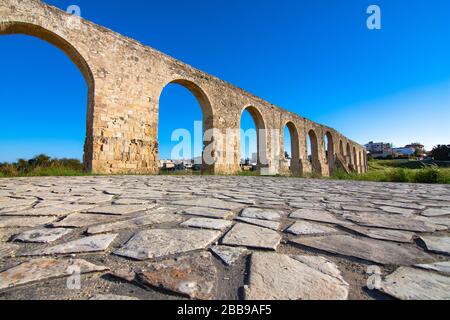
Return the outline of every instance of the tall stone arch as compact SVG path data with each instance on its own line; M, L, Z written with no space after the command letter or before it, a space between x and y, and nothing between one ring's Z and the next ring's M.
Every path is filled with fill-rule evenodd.
M84 146L84 152L83 157L85 166L87 171L92 171L93 167L92 161L94 152L93 147L93 137L95 101L95 81L92 69L87 60L81 50L58 33L58 30L52 30L47 26L37 25L37 21L32 23L18 20L1 21L0 28L0 35L16 35L20 34L38 38L56 47L65 53L78 68L83 76L87 86L88 92L86 112L86 134Z
M174 78L163 84L160 95L167 86L171 84L176 84L181 86L188 90L197 100L202 110L203 132L203 136L202 157L203 161L202 166L202 171L205 172L214 173L215 149L212 145L214 142L214 111L209 97L206 91L199 84L194 81L183 78ZM159 112L156 113L151 117L159 123ZM160 107L160 102L158 97L157 105L158 111ZM156 152L159 159L159 148L156 148ZM204 152L209 152L212 154L206 155ZM155 143L159 146L159 142ZM185 111L189 113L189 110ZM156 134L157 138L158 134Z

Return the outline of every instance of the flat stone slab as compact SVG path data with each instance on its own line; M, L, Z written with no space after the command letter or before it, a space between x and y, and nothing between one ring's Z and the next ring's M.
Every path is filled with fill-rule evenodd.
M68 254L85 253L100 252L105 251L118 235L119 234L107 234L105 235L97 235L83 238L62 244L47 248L38 250L28 253L23 254L20 256L30 256L47 255Z
M5 218L0 218L0 228L4 228L25 227L35 227L44 225L49 224L55 221L55 217L3 217Z
M234 217L235 214L231 211L230 210L218 209L208 208L196 207L192 207L187 209L182 210L182 213L185 214L189 215L206 217L220 219L228 219Z
M281 241L281 236L275 231L264 228L241 223L237 223L223 238L221 242L224 245L258 248L265 249L276 250Z
M414 266L423 269L432 270L445 274L450 275L450 261L445 261L447 262L439 262L428 264L418 264Z
M104 215L94 214L79 213L75 213L70 215L66 218L58 222L54 222L52 225L53 227L70 228L80 228L113 221L121 219L121 217L119 216Z
M138 260L144 260L158 258L170 255L182 253L206 248L220 236L220 232L211 230L181 229L154 229L156 230L151 230L140 232L133 237L121 248L113 253L117 255Z
M344 217L348 220L363 226L372 227L376 227L390 229L411 231L420 232L434 232L438 230L442 230L442 228L437 225L432 224L412 217L404 217L399 215L381 214L356 213L352 214L345 214Z
M112 202L116 205L145 205L152 206L150 205L154 203L154 200L141 199L135 198L120 198Z
M14 237L14 241L17 241L33 243L50 243L55 241L59 239L72 232L72 231L67 229L61 228L39 228L41 229L29 230L17 235Z
M246 248L235 247L223 246L217 245L219 246L213 246L210 250L218 257L228 266L230 266L234 264L245 254L249 252L250 251Z
M438 253L449 254L450 256L450 237L432 236L423 236L419 238L425 243L425 244L428 250L434 252Z
M279 210L270 209L256 208L245 208L241 213L241 217L248 218L263 220L277 221L281 220L282 216L283 216L283 212Z
M389 213L395 214L410 215L414 214L416 211L417 210L407 208L403 208L387 206L380 206L379 208L383 211Z
M28 216L32 217L49 216L55 216L55 217L68 215L74 211L67 209L55 207L43 207L41 208L34 208L26 210L11 212L3 215L14 216Z
M0 273L0 290L34 282L70 276L75 270L80 271L81 274L97 272L108 270L106 267L95 265L87 261L80 259L63 259L41 258L25 262Z
M20 247L19 245L10 243L1 243L0 246L0 259L10 258L10 257L14 256L16 252Z
M295 219L309 220L312 221L327 223L339 225L345 224L347 223L336 218L330 213L324 210L305 209L301 209L296 211L290 215L290 218Z
M202 218L192 218L188 220L181 224L181 226L186 227L200 228L204 229L219 230L224 230L228 228L232 225L232 221L216 219Z
M405 300L450 300L450 277L445 276L432 272L406 267L401 267L392 274L386 277L382 282L379 290L398 299Z
M102 233L115 232L120 230L129 229L139 228L152 225L168 223L173 223L181 221L181 217L177 215L168 213L155 213L153 214L149 214L131 219L120 221L97 225L89 227L87 231L88 234L98 234Z
M414 241L415 233L407 231L394 230L377 228L372 228L364 227L353 225L346 225L345 228L352 231L370 238L381 240L385 240L404 243L411 243Z
M214 288L217 277L217 271L210 253L207 252L193 254L175 259L171 259L159 262L152 263L145 266L145 270L137 273L137 277L139 282L145 285L153 287L162 288L183 295L185 295L192 299L209 300L214 298Z
M149 207L148 205L112 205L108 206L98 207L91 209L88 210L87 213L97 214L110 215L126 215L139 212L143 212L150 208Z
M448 208L431 208L427 209L424 211L422 213L423 216L433 217L440 216L450 215L450 207Z
M263 220L248 218L240 217L236 217L235 220L253 225L262 227L277 231L280 229L281 225L281 223L274 221Z
M114 195L103 194L99 194L99 195L90 196L79 200L78 203L81 204L102 204L113 201Z
M330 234L340 232L337 229L319 224L320 223L314 223L306 221L298 221L292 225L287 229L284 231L295 235L313 235Z
M197 198L195 199L185 200L181 200L172 202L172 204L181 206L196 207L210 208L226 210L237 210L246 206L240 203L224 201L219 199L213 198Z
M360 239L347 235L333 235L310 238L297 238L290 241L294 243L335 254L352 257L387 265L412 265L424 262L433 262L435 259L426 253L412 246L406 245L399 245L395 243L370 239Z
M320 267L325 260L329 264L333 264L322 257L318 257L310 258L310 260L304 260L282 254L255 252L251 257L249 284L245 289L245 299L250 300L345 300L348 298L349 286L339 274L328 271L324 272L325 267ZM320 263L310 261L317 258L320 259ZM336 266L332 266L331 268L338 270Z
M125 296L110 294L100 294L88 299L95 301L95 300L102 301L124 301L141 300L135 297Z

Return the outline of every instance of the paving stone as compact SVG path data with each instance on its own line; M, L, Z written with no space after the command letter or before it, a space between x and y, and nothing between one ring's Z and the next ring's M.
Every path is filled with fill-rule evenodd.
M185 200L181 200L172 202L172 204L181 206L196 207L210 208L226 210L237 210L242 208L246 205L239 203L224 201L219 199L211 198L197 198L195 199Z
M41 258L25 262L4 271L0 273L0 290L26 284L34 282L70 276L75 270L80 272L81 274L106 271L108 268L95 265L85 260L79 259L63 259Z
M139 299L135 297L125 296L110 294L100 294L88 299L90 300L109 301L122 301L130 300L128 301L135 300L139 300Z
M175 259L171 259L159 262L151 263L145 266L145 269L137 274L139 280L142 284L153 287L161 288L190 297L192 299L209 300L214 299L214 288L217 278L217 271L210 253L207 252L193 254Z
M241 216L241 217L248 218L263 220L277 221L281 220L282 216L283 216L283 212L279 210L268 209L258 208L247 208L242 211Z
M157 213L153 214L148 214L131 219L120 221L97 225L89 227L87 231L88 234L98 234L102 233L113 232L125 229L139 228L152 225L167 223L173 223L181 221L181 217L177 215L169 213Z
M432 272L406 267L401 267L392 274L387 276L381 284L380 291L381 291L398 299L405 300L450 300L450 277L449 277Z
M450 261L445 261L447 262L439 262L428 264L418 264L414 266L423 269L432 270L445 274L450 275Z
M320 267L323 263L308 263L308 260L302 261L301 257L298 259L283 254L255 252L251 257L250 272L249 283L245 290L245 298L248 300L345 300L348 298L349 286L341 277L328 270L323 272L326 267ZM334 265L332 269L338 269ZM327 261L328 265L333 263Z
M234 219L237 221L238 221L266 228L276 231L278 231L281 227L281 223L274 221L263 220L248 218L238 217Z
M220 232L210 230L182 229L155 229L146 231L140 232L132 238L121 248L115 252L115 254L121 256L139 260L144 260L162 257L206 248L220 236Z
M116 200L115 199L113 203L116 205L149 205L154 201L150 200L143 199L125 198L120 198Z
M54 222L52 225L53 227L72 228L80 228L113 221L123 219L123 217L119 216L104 215L96 214L77 213L70 215L66 218L58 222Z
M352 231L370 238L381 240L385 240L404 243L411 243L414 241L415 233L407 231L394 230L377 228L371 228L352 225L345 226L345 228Z
M450 215L450 208L431 208L422 212L422 215L425 216L431 217L440 216Z
M143 212L150 208L149 207L148 205L112 205L108 206L98 207L91 209L88 210L87 213L95 214L114 215L126 215L139 212Z
M355 214L345 214L344 217L348 220L363 226L372 227L376 227L390 229L411 231L422 232L434 232L438 230L442 230L442 228L437 225L431 224L415 218L411 217L404 217L399 215L381 214L353 213Z
M387 206L394 207L405 208L417 210L423 210L427 207L426 206L417 204L415 203L403 202L388 200L371 200L370 202L375 205Z
M202 218L192 218L188 220L181 224L181 226L186 227L190 227L206 229L219 230L224 230L228 228L232 225L232 221L216 219Z
M41 208L34 209L36 208L34 208L26 210L13 212L10 212L4 215L13 216L31 216L35 217L44 216L55 216L55 217L68 215L69 214L73 212L73 211L66 209L54 207L45 207Z
M293 243L335 254L352 257L387 265L411 265L426 262L424 263L435 261L431 256L411 245L401 245L394 243L383 241L363 238L359 239L348 235L333 235L310 238L299 238L291 240Z
M100 195L89 196L79 200L78 203L81 204L101 204L111 202L114 197L113 195L102 194L98 194Z
M225 246L217 245L219 246L215 246L211 247L211 251L223 261L227 266L231 266L245 254L249 252L247 248L233 247Z
M220 209L207 208L197 207L192 207L187 209L182 210L183 215L184 214L211 218L222 219L228 219L234 217L235 214L232 211Z
M327 223L339 225L342 225L349 224L345 221L341 221L336 218L330 213L324 210L301 209L296 211L290 215L290 218L297 219L309 220L314 221Z
M334 233L339 232L337 229L319 224L306 221L298 221L292 225L287 229L284 231L295 235L311 235L330 234Z
M415 213L416 211L416 210L405 208L394 207L388 206L380 206L382 207L378 207L383 211L389 213L396 214L411 215Z
M237 223L222 239L222 244L226 245L248 247L265 249L276 250L281 240L281 236L275 231L264 228L241 223Z
M14 241L28 242L33 243L50 243L55 241L59 239L72 232L72 231L67 229L61 228L39 228L41 229L29 230L17 235L14 237Z
M419 238L425 243L425 244L428 250L434 252L438 253L449 254L450 256L450 237L434 236L423 236Z
M115 239L119 234L107 234L105 235L97 235L83 238L72 241L51 247L43 249L36 250L32 252L23 254L20 256L31 256L46 255L69 254L84 253L101 252L105 251Z
M0 218L0 228L26 227L35 227L48 224L54 221L56 217L4 217Z
M14 256L16 252L20 247L20 246L15 244L9 243L0 243L0 259L3 259L8 258Z

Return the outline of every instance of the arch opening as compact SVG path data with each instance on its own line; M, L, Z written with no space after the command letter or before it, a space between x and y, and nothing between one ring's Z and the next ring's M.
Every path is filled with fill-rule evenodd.
M329 167L329 172L331 173L334 169L335 162L335 158L334 143L332 134L328 131L325 135L324 137L325 155L326 160Z
M298 130L293 122L289 121L285 126L283 135L284 139L284 159L288 166L289 172L293 175L301 175L301 167L299 147L299 141Z
M38 140L34 145L38 148L42 148L45 153L49 152L40 136L47 131L49 141L72 141L59 151L70 156L76 152L78 159L82 159L86 171L93 171L93 123L94 101L94 77L87 62L74 46L60 36L38 25L20 22L3 22L0 29L0 34L11 44L12 39L18 39L17 44L34 46L26 52L21 52L13 58L25 58L29 61L36 61L32 70L38 70L42 67L37 61L45 63L47 58L52 67L59 64L57 78L63 69L64 78L59 81L50 80L53 74L53 69L49 68L45 70L46 81L39 81L40 74L33 78L33 88L28 90L19 101L25 104L22 115L31 104L35 107L27 114L32 114L38 110L42 111L32 118L34 123L28 130L33 130L33 138ZM41 91L37 94L32 94L33 90L53 81L52 93L45 95L50 98L42 100L43 108L36 108L40 98ZM59 56L58 52L48 51L47 43L51 48L55 47L63 52L65 56ZM80 99L84 109L80 114L77 106L71 104L79 102ZM27 74L23 72L22 77L21 87L26 86ZM39 122L39 117L45 116L50 107L56 108ZM47 125L41 130L31 128L43 123ZM38 60L39 54L43 54L43 49L48 55ZM70 87L64 88L68 81L73 82ZM82 80L75 79L80 72L82 76ZM55 153L56 157L64 157L63 154ZM74 64L76 67L75 74L71 68ZM34 43L32 38L40 39ZM45 42L44 46L40 43L41 39ZM79 120L83 129L79 129ZM6 79L13 81L13 76ZM64 119L58 119L62 114ZM26 136L23 141L29 141ZM64 59L71 61L67 64ZM78 89L82 92L80 97ZM54 143L53 148L58 149ZM71 119L69 123L66 119ZM52 120L51 124L47 120ZM23 124L18 122L18 126ZM76 123L74 127L70 125ZM17 132L21 130L16 128ZM53 133L50 132L53 127Z
M241 115L240 122L241 133L240 136L241 171L252 171L259 174L261 173L261 169L267 167L268 163L266 155L266 132L265 123L261 113L255 106L247 106L243 111Z
M314 130L310 130L308 133L307 138L307 142L308 158L311 164L312 172L312 173L317 174L321 174L322 172L319 157L319 149L318 138Z
M213 143L211 130L213 127L213 114L211 105L205 92L196 84L191 81L181 79L177 79L169 82L162 90L158 103L158 158L160 171L185 171L193 173L198 173L212 170L214 163L214 154L208 155L205 154L207 146L211 143ZM185 115L182 117L173 117L176 113Z

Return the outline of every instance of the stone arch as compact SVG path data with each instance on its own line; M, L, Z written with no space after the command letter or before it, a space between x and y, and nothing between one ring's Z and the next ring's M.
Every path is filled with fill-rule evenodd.
M346 150L346 158L347 164L350 168L353 164L352 159L352 155L350 143L348 142L347 141Z
M344 146L342 139L340 139L339 144L339 150L340 156L345 157L345 153Z
M322 172L319 156L319 146L318 137L314 130L312 128L308 133L307 138L310 142L311 148L311 158L310 160L312 168L312 172L315 173L321 174Z
M88 91L86 117L86 136L84 146L84 153L83 158L86 171L92 171L93 167L94 141L93 143L94 117L95 83L93 73L87 61L75 47L65 39L59 35L39 25L29 23L14 21L7 21L0 24L0 35L10 35L19 34L26 35L38 38L54 46L63 51L78 68L85 79Z
M288 129L290 134L291 142L291 163L290 170L293 175L300 175L302 174L302 170L300 158L299 134L297 127L292 121L287 121L283 127L283 130L286 125Z
M214 142L213 137L213 132L211 131L214 127L214 114L211 102L207 94L200 85L191 80L180 78L175 78L165 83L161 90L160 95L161 96L165 88L171 84L176 84L181 86L188 90L196 99L200 106L202 111L203 133L202 160L202 172L213 170L213 159L208 159L208 161L205 161L205 151L208 146ZM158 99L158 111L159 109L160 103ZM159 159L159 146L157 154ZM159 114L158 116L158 126L159 124ZM210 155L214 158L214 153Z
M335 158L334 141L333 136L330 131L326 131L324 137L324 141L326 141L327 142L325 148L326 152L325 153L325 158L328 164L330 174L334 171L335 163Z
M362 173L365 172L365 161L362 149L359 153L360 165L360 169Z
M354 170L357 171L358 171L358 167L359 163L358 155L356 149L356 147L353 147L353 160Z
M267 157L267 140L266 123L263 117L263 115L259 108L252 105L248 105L243 108L240 115L239 122L241 122L244 112L248 111L252 118L255 124L257 132L256 137L257 135L257 160L258 168L260 169L269 165ZM240 140L239 149L242 143Z

